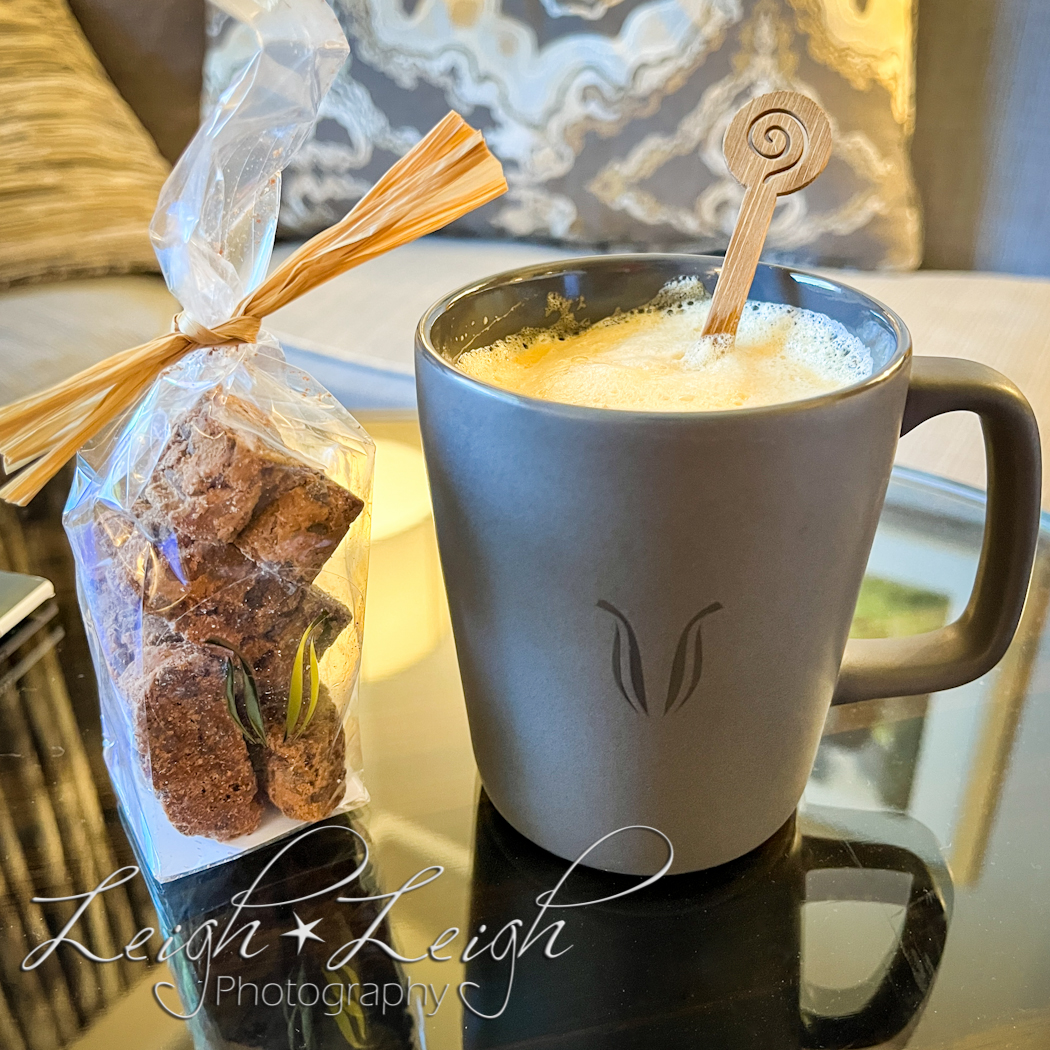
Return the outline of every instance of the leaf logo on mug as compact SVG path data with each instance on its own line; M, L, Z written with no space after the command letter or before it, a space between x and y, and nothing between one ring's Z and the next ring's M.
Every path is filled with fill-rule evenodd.
M612 604L600 599L596 606L616 618L616 632L613 640L612 665L614 679L621 694L634 711L650 715L646 693L641 654L635 631L626 616ZM714 602L698 612L687 622L681 633L673 659L663 715L681 709L697 689L702 673L702 647L701 628L704 617L723 608L722 603Z

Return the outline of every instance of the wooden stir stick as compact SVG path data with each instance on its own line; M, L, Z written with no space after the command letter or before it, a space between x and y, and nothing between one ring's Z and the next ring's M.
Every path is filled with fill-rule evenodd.
M832 145L831 126L823 109L813 99L796 92L778 91L754 99L736 114L725 133L723 151L731 172L746 189L738 219L728 247L703 335L733 339L750 289L778 196L789 194L807 186L823 171L830 157Z

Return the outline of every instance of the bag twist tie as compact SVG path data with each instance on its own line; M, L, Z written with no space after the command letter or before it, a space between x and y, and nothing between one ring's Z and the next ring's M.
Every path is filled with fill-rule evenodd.
M249 316L240 316L232 318L211 329L196 321L183 310L173 318L173 331L184 335L199 347L207 347L237 344L251 344L256 342L261 325L261 318Z
M502 194L508 188L499 163L487 149L482 135L452 112L388 170L343 219L303 244L235 307L234 316L210 329L183 312L175 316L172 332L116 354L42 392L0 409L0 450L4 471L11 476L0 490L0 499L24 506L80 447L136 403L163 370L197 348L256 343L262 319L326 280L398 246L432 232Z

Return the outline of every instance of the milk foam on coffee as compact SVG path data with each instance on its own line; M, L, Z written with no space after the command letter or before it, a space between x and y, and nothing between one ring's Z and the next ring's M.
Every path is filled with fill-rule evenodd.
M566 304L561 303L562 320L545 330L530 330L460 355L456 367L473 377L520 394L546 400L593 407L642 411L708 411L767 405L806 398L858 382L870 376L874 366L867 348L838 321L816 312L777 303L748 302L742 315L735 343L701 335L712 301L695 279L669 283L648 306L615 315L583 329L573 321Z

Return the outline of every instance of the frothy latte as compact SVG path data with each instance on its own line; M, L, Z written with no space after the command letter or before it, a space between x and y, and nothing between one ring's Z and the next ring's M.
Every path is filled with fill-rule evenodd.
M840 323L820 313L780 304L748 302L742 315L735 346L700 336L712 302L698 281L673 281L648 306L618 314L584 328L577 326L563 303L561 320L548 329L530 330L462 354L455 363L460 370L478 379L526 396L576 405L625 410L681 412L721 410L768 405L807 398L861 381L871 375L874 365L867 348Z

